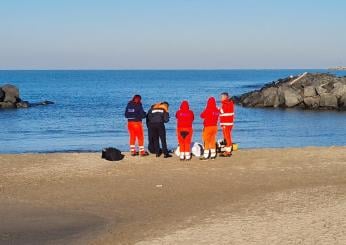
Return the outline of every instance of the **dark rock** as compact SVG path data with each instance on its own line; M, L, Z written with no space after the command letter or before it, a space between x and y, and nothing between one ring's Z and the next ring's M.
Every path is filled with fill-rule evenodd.
M251 107L273 107L315 109L342 109L346 108L346 77L340 77L330 74L321 74L319 73L315 74L305 73L299 76L291 76L284 79L280 79L276 82L269 83L265 85L261 89L253 91L234 97L235 102L244 106Z
M21 102L16 103L16 107L19 108L26 108L30 107L30 106L29 102L25 101L21 101Z
M318 95L321 95L327 93L327 89L326 89L322 86L318 86L317 88L316 86L316 91Z
M266 107L277 107L280 105L279 103L278 88L274 87L270 87L268 88L267 88L262 91L263 99L263 106Z
M326 109L337 109L338 107L338 101L336 96L332 94L322 94L320 97L320 107L322 107Z
M47 105L54 104L53 102L49 101L44 101L36 103L30 103L27 101L23 101L19 96L19 91L17 87L13 85L7 84L1 87L0 88L0 109L19 108L26 108L34 106Z
M295 91L295 90L291 88L288 88L283 91L283 93L285 106L289 108L293 107L299 104L303 99L300 95L300 94Z
M1 86L2 92L3 90L6 95L6 96L10 97L19 98L19 91L17 87L13 85L9 84L8 84Z
M17 102L17 98L10 95L7 95L6 93L4 100L4 102L15 103Z
M30 107L39 106L43 105L47 105L54 104L54 102L50 101L41 101L43 102L31 103L30 102Z
M244 106L255 107L256 105L260 105L262 100L262 97L260 92L255 92L253 93L243 100L243 104ZM263 101L262 104L264 105Z
M320 98L319 96L315 96L313 97L305 97L304 100L304 105L305 103L306 108L311 109L318 109L320 105Z
M3 101L5 97L5 93L0 87L0 102L4 102Z
M346 94L344 94L339 100L339 108L343 110L346 110Z
M14 103L8 102L0 102L0 108L3 109L7 109L16 108L16 105Z
M304 97L311 97L316 96L316 90L314 86L306 86L308 87L304 87L304 89L303 93Z
M12 103L16 103L18 101L19 97L19 91L17 87L13 85L9 84L7 84L1 87L2 92L3 90L4 96L4 97L2 101Z
M279 103L280 107L284 107L285 103L284 91L287 89L286 86L280 86L278 89L278 95Z
M345 93L346 95L346 84L340 83L342 82L339 82L335 83L333 88L331 92L333 94L338 98L342 97Z

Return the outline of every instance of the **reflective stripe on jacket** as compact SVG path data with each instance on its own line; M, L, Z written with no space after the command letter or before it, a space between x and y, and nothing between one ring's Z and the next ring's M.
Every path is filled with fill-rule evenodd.
M222 106L220 110L220 125L223 126L232 126L234 122L234 104L232 100L230 99L228 100L226 100L222 101Z

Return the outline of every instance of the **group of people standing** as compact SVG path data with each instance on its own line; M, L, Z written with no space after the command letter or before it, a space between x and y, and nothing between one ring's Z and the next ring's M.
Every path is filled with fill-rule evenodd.
M149 155L144 146L144 133L142 124L142 120L146 118L146 123L148 130L148 137L149 141L148 148L149 152L155 154L157 158L163 154L164 158L172 157L167 147L165 123L169 122L169 102L162 102L152 105L148 113L145 112L142 105L140 95L135 95L132 100L128 102L125 112L125 116L128 121L128 129L130 137L130 150L132 157L137 155L144 156ZM224 136L225 150L220 156L224 157L228 157L232 156L232 132L234 120L234 104L228 93L225 92L220 95L221 99L221 106L218 108L215 97L210 97L204 110L200 116L203 120L204 127L202 136L204 145L204 152L200 159L202 160L215 159L217 155L217 144L216 140L219 122ZM194 112L190 109L188 101L184 100L181 105L175 116L177 121L177 135L180 151L180 160L190 160L192 156L191 153L191 144L193 133ZM136 149L136 140L138 143L138 152ZM160 148L160 140L162 148Z

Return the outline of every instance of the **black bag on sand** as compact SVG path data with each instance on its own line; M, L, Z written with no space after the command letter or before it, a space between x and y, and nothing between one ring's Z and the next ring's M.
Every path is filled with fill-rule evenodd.
M101 158L105 159L109 161L119 161L123 159L124 157L124 156L121 152L121 151L115 148L110 147L102 150L102 154Z

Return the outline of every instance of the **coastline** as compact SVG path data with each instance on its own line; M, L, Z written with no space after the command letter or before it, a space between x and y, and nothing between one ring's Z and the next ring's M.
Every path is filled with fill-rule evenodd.
M86 244L163 244L205 244L235 241L239 244L292 243L313 241L323 243L334 241L341 243L346 240L346 235L342 231L346 225L346 151L346 147L308 147L304 148L241 149L231 158L205 162L194 159L190 162L181 162L176 158L168 159L150 157L144 158L127 156L122 162L110 162L102 160L99 153L66 153L0 154L0 203L2 219L8 221L0 223L0 243L31 241L36 238L40 238L42 243ZM20 219L18 213L27 220ZM44 227L46 232L39 232Z

